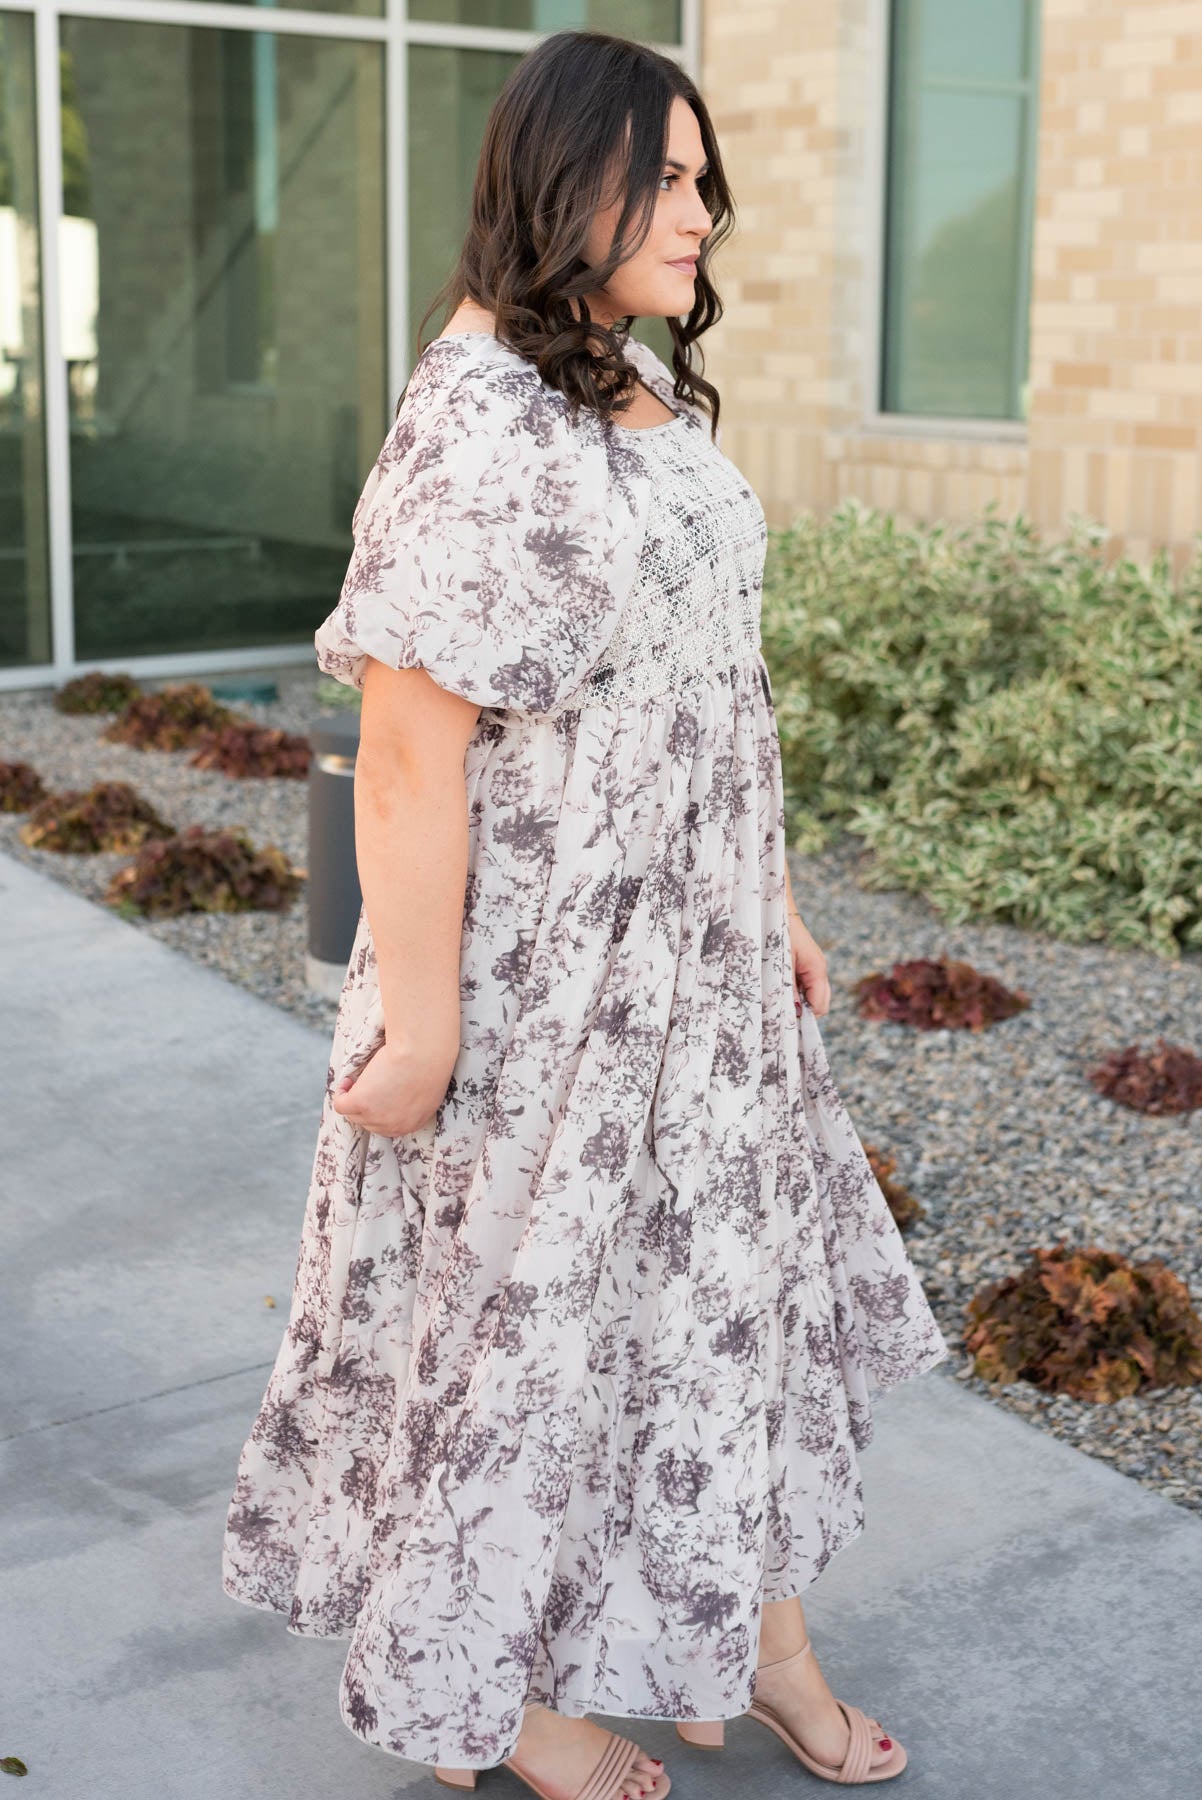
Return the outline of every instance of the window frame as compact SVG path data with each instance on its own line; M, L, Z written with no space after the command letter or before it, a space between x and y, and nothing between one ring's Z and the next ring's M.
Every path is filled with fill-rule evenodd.
M864 362L863 402L859 428L866 435L1023 444L1028 440L1028 420L890 411L882 406L888 269L890 110L894 20L897 0L869 0L873 11L871 42L875 50L868 88L866 165L870 173L868 184L864 340L867 350ZM1019 216L1018 351L1029 367L1029 349L1034 223L1037 187L1041 70L1041 21L1038 0L1023 0L1029 56L1027 78L1009 85L1026 89Z

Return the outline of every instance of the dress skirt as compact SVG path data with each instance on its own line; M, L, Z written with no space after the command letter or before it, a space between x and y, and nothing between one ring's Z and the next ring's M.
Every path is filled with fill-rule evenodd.
M638 1718L734 1718L751 1701L761 1601L801 1594L864 1523L857 1454L871 1437L870 1395L937 1363L947 1350L833 1080L813 1009L794 1010L780 751L768 677L758 648L669 694L532 718L483 710L465 757L470 858L461 943L461 1050L435 1118L396 1140L364 1132L333 1110L333 1092L380 1047L383 1023L372 934L364 911L341 994L286 1333L238 1466L224 1543L223 1586L232 1598L279 1613L296 1635L348 1639L338 1710L361 1739L417 1762L483 1767L513 1753L525 1703Z

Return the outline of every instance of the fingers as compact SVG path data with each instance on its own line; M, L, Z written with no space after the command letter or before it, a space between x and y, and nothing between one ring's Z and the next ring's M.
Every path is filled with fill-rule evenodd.
M804 970L795 966L794 973L794 985L796 1010L800 1016L803 1000L817 1017L823 1017L830 1009L832 998L831 986L825 968Z

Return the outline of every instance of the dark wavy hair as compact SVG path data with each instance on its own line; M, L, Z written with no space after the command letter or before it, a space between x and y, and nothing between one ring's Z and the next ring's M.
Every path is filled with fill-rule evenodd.
M724 311L708 269L715 250L733 227L734 211L710 115L694 83L674 60L638 42L598 31L565 29L542 40L512 71L489 114L473 187L470 222L455 268L422 316L416 335L416 355L422 355L422 331L440 305L446 321L466 298L494 314L497 338L536 366L544 381L567 396L573 416L582 404L606 418L627 408L635 396L638 371L623 355L633 316L610 327L590 317L583 295L603 285L644 240L650 228L667 150L670 110L675 97L684 97L697 118L709 170L697 185L714 225L699 248L692 309L685 320L666 318L673 341L674 395L707 406L715 435L720 407L718 391L690 361L690 347ZM603 190L610 169L619 170L625 200L609 256L596 266L585 260L584 247L594 213L612 197Z

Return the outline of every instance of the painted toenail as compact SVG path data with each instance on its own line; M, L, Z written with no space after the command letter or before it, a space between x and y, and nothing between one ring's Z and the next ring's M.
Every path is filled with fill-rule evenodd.
M880 1748L887 1750L892 1749L892 1741L888 1737L884 1737L878 1740Z

